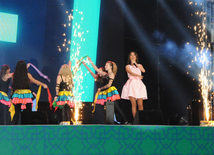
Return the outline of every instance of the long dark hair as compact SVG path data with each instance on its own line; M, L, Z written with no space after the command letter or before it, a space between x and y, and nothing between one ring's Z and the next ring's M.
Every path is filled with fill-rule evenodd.
M127 64L131 64L130 56L132 52L135 54L136 58L136 63L138 63L138 55L136 51L130 51L129 56L128 54L128 59Z
M12 86L13 90L18 89L28 89L30 84L30 81L27 74L28 72L28 71L26 67L26 63L23 61L19 61L16 66L15 69L13 76L13 81Z
M98 82L102 83L103 81L103 77L98 74L97 75L97 79L96 77L95 81ZM103 69L102 70L104 73L105 71L104 67L100 67L99 69Z
M4 80L3 79L3 78L6 74L7 70L10 69L9 66L4 64L5 65L2 65L0 73L0 79Z

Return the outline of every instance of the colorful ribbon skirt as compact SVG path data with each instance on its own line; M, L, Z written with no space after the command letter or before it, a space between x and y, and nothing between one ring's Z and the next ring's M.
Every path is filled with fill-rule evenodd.
M120 98L119 92L117 90L114 86L112 86L107 89L103 91L99 92L98 97L96 101L96 104L99 104L104 105L104 101L105 102L109 100L112 101L119 100Z
M0 92L0 102L3 104L8 106L9 108L11 105L10 99L9 99L7 94L5 92L1 91Z
M75 105L73 94L69 91L60 91L58 95L58 97L56 101L56 102L53 103L53 107L57 108L55 107L63 108L65 104L67 104L71 107L74 107Z
M12 96L12 103L16 105L17 104L22 104L21 107L22 111L24 109L26 109L26 104L28 103L32 103L32 107L33 105L32 99L33 97L31 90L29 89L19 89L15 90L15 91Z

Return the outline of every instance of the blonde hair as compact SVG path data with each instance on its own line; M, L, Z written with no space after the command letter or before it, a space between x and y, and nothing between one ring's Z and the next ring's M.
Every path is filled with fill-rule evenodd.
M64 76L69 76L69 80L68 83L73 85L73 80L72 76L71 69L67 64L63 64L65 65L62 65L60 69L58 74Z
M117 71L117 67L116 63L112 61L108 61L107 63L109 63L112 67L112 71L116 76Z

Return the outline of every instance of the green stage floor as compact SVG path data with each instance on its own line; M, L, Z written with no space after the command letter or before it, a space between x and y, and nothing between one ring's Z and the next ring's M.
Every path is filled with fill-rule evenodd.
M42 154L53 155L57 154L64 155L70 154L71 155L126 155L134 155L214 155L214 127L182 126L146 126L142 125L136 126L132 125L128 126L112 125L82 125L74 126L76 125L64 126L57 125L53 126L52 125L38 126L40 125L32 126L21 126L0 126L0 154L12 154L16 155L20 154L30 154L28 155L37 154L35 155Z

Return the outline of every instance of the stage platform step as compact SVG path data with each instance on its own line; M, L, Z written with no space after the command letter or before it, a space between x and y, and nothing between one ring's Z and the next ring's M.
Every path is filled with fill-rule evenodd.
M137 126L133 125L128 126L122 125L48 125L41 125L33 126L24 125L20 126L0 126L0 144L1 154L43 154L52 155L58 154L87 155L126 155L130 154L135 155L214 155L214 127L186 126L149 126L141 125Z

